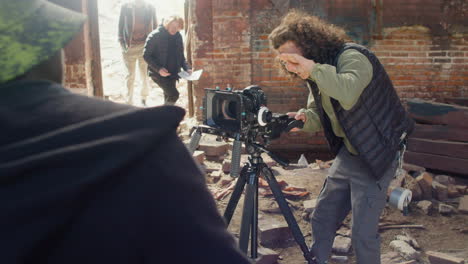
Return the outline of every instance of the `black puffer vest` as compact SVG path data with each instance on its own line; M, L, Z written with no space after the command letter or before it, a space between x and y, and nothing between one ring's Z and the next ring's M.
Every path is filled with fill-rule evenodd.
M337 66L339 57L345 50L352 49L356 49L367 57L373 66L373 76L371 81L362 93L359 99L352 109L348 110L343 109L339 102L331 97L331 101L336 115L348 139L355 149L359 152L359 156L369 167L374 177L379 180L383 174L389 167L394 160L397 152L399 150L403 137L411 133L414 126L414 121L409 117L401 103L391 81L384 68L375 55L365 47L355 44L348 43L344 45L343 49L334 57L329 60L330 65ZM343 145L343 139L336 136L333 132L331 124L329 119L323 108L321 95L315 82L308 81L308 85L314 97L318 112L331 150L336 156Z

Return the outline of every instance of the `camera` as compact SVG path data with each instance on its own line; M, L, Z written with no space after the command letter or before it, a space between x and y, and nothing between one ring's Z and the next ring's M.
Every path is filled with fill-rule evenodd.
M289 117L285 114L272 113L267 107L267 97L260 87L255 85L251 85L242 90L230 91L232 90L205 89L206 94L203 104L203 124L226 132L227 136L233 137L237 134L245 136L253 133L261 136L266 139L274 139L280 136L281 132L286 132L295 127L303 127L302 122Z

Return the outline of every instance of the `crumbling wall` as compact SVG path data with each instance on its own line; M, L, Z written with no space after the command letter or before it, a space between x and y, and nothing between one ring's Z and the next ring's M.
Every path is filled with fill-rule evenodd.
M203 88L225 87L229 84L235 88L241 89L250 84L260 85L268 96L269 108L276 112L294 111L305 106L308 91L300 80L291 80L280 71L275 60L276 53L270 49L267 36L279 22L281 17L291 8L299 8L345 28L348 34L358 43L366 45L378 55L388 71L400 96L404 99L418 97L428 99L468 96L468 71L467 67L468 45L467 24L465 15L467 10L466 0L398 0L392 1L372 0L224 0L192 0L192 23L194 30L191 40L193 65L197 68L204 68L205 72L201 80L194 83L195 109L197 116L201 117L200 107L204 93ZM325 143L322 136L298 134L284 137L280 140L281 144L308 145L309 141L323 147Z

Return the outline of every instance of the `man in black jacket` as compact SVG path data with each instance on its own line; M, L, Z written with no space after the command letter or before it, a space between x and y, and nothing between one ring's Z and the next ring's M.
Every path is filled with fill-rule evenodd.
M203 176L177 135L176 129L184 114L183 109L171 106L140 109L71 93L62 87L62 47L79 31L84 20L84 16L41 0L23 0L19 5L17 1L0 1L0 109L0 125L2 133L0 140L0 263L18 264L29 263L69 264L96 263L130 264L141 263L220 263L243 264L251 263L237 250L233 237L225 230L225 225L205 184Z
M175 104L179 97L179 93L176 87L176 83L179 78L178 74L182 67L182 69L191 73L191 69L186 60L184 53L184 47L182 37L179 31L183 28L184 22L182 18L177 16L170 16L155 30L147 37L143 56L148 65L149 76L163 89L165 102L166 105L171 105Z
M133 93L137 61L140 73L140 77L142 82L141 96L143 105L146 105L146 100L149 92L148 89L147 66L143 58L143 53L145 41L150 32L151 32L156 28L157 24L156 12L153 6L143 0L136 0L124 3L121 8L120 12L118 28L118 37L122 50L122 54L127 71L126 75L127 97L127 103L133 104Z

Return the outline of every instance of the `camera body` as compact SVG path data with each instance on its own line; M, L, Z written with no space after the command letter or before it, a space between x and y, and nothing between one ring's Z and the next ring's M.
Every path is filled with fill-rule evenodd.
M252 134L259 135L266 139L273 139L279 137L281 133L291 129L291 123L295 120L284 114L273 114L267 107L267 98L265 94L259 86L251 85L242 90L231 91L227 90L211 89L205 89L206 94L203 104L203 119L204 125L223 131L228 136L233 138L238 134L245 137ZM293 123L294 127L300 127L299 123Z

